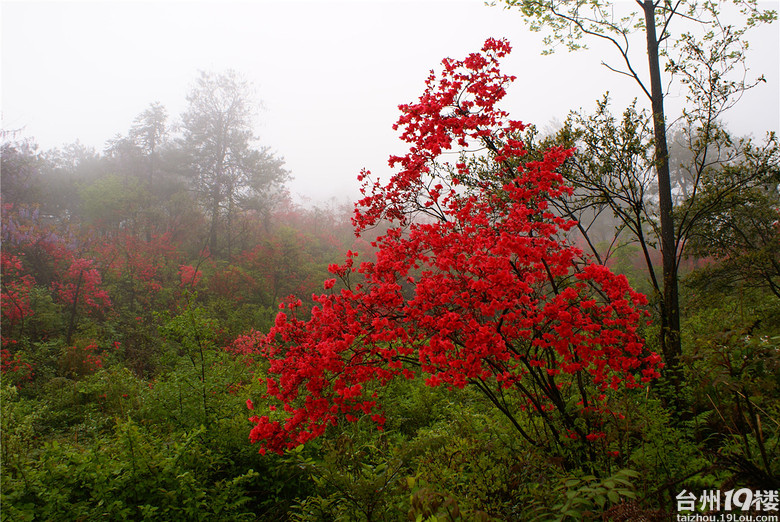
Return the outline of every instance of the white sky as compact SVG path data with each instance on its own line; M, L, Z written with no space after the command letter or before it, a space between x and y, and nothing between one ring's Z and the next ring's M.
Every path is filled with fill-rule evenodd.
M600 49L541 57L541 34L530 33L517 12L485 6L481 0L353 1L256 1L251 2L133 1L52 2L2 1L2 112L4 129L24 128L24 135L35 138L44 150L78 140L101 151L106 141L118 133L126 134L134 118L155 100L163 104L173 120L186 108L185 96L200 69L219 72L232 67L253 82L264 107L257 130L262 144L271 146L285 160L295 179L289 186L295 195L316 200L357 197L357 174L363 166L378 174L387 173L387 156L406 152L391 127L398 117L397 105L413 101L421 94L429 69L436 68L444 56L459 58L479 49L487 37L507 37L515 48L502 70L518 77L504 105L512 117L545 128L554 120L563 121L570 109L591 108L606 89L623 105L640 94L634 83L599 66L601 59L614 62L615 55ZM734 131L759 135L780 128L780 68L778 23L751 36L750 69L765 75L768 82L748 93L731 115ZM670 107L681 100L669 99Z

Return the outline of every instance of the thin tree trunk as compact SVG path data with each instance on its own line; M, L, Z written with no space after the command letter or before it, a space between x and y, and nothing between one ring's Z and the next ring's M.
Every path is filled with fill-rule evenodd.
M77 310L77 306L83 275L83 271L80 271L78 277L69 319L68 329L66 336L66 345L70 345L72 340L72 336L74 332L76 323Z
M214 195L212 199L211 220L210 234L209 243L209 248L212 254L216 254L218 245L217 242L217 228L219 217L219 200L217 195Z
M645 17L651 93L651 100L654 129L655 165L658 178L660 226L661 234L660 242L661 246L663 275L663 293L661 305L661 325L660 342L668 372L674 384L679 386L681 378L678 371L681 352L680 325L676 245L672 209L672 195L664 107L664 100L659 61L659 47L656 33L655 18L655 8L653 0L644 0L642 5Z
M149 156L149 164L147 184L148 192L150 195L154 193L154 178L155 162L154 160L156 143L153 137L151 142ZM146 205L147 215L145 221L145 236L147 242L151 242L152 236L152 224L149 218L148 212L151 206L151 202L147 199Z

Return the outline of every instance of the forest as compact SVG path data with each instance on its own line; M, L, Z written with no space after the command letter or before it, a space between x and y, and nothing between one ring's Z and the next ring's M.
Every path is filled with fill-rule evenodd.
M779 520L780 450L780 149L774 133L758 137L732 135L726 117L747 90L765 87L763 78L743 74L749 29L776 20L776 13L744 1L741 24L725 24L717 3L637 1L634 17L610 18L599 2L508 0L505 5L557 44L577 51L587 39L607 39L625 68L609 68L636 81L637 100L617 108L608 93L545 134L502 109L502 100L520 72L504 70L501 60L514 51L507 40L490 38L466 57L446 58L420 81L420 98L400 101L396 130L407 153L389 157L390 179L355 172L363 196L354 205L330 202L297 203L286 187L292 176L280 154L256 140L251 86L238 71L200 72L186 96L187 108L177 116L153 102L99 151L79 143L44 151L21 130L2 130L1 520L105 520L483 521L496 520ZM681 114L665 113L663 75L677 79L688 100ZM679 33L668 48L670 21L682 17L708 22L705 33ZM629 60L627 37L640 35L650 65Z

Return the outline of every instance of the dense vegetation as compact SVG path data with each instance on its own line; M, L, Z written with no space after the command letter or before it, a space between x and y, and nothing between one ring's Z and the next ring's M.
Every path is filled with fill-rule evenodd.
M402 106L399 126L410 153L391 159L399 174L382 186L362 172L365 197L352 212L334 205L304 209L291 203L283 185L288 177L282 161L252 140L248 87L234 74L200 76L191 93L179 134L172 135L164 108L154 104L100 154L79 145L45 152L8 134L2 149L2 520L443 520L664 519L675 513L679 493L740 488L769 492L780 488L780 255L778 150L772 137L763 144L731 139L721 125L707 130L724 155L696 178L696 199L684 189L691 180L680 166L675 220L686 225L687 258L680 257L680 354L673 373L664 373L659 331L659 283L652 269L654 220L630 192L653 187L647 117L629 108L617 122L604 102L590 119L574 113L559 134L543 138L496 107L513 78L500 73L498 60L511 50L505 41L488 40L483 50L460 61L447 59L418 102ZM678 165L698 156L680 140Z

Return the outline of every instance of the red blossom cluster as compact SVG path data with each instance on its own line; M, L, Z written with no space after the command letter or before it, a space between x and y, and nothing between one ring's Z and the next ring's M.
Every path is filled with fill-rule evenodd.
M103 360L101 355L96 353L97 345L93 342L84 347L82 351L84 358L84 363L94 371L103 366Z
M2 290L0 290L0 304L2 327L0 334L0 371L6 378L10 376L14 382L20 383L32 380L34 374L32 364L24 360L16 350L18 344L17 340L9 337L15 326L23 327L24 319L34 314L30 301L30 292L35 284L35 280L31 275L26 274L20 258L3 250L0 254L0 267L2 271Z
M94 372L103 367L103 355L98 344L93 340L78 342L74 345L66 348L61 360L61 364L66 372L75 375L86 375Z
M35 283L34 279L30 274L25 274L19 257L7 253L3 251L0 255L0 264L2 272L2 289L0 293L0 299L2 314L2 322L4 330L11 328L26 317L33 314L30 304L30 291Z
M20 258L4 251L0 255L0 266L2 270L2 289L0 293L0 303L2 327L0 338L2 345L0 349L0 372L4 375L13 374L15 382L21 382L32 379L33 373L33 365L23 360L19 353L14 353L18 341L10 338L9 334L17 324L23 324L23 320L33 314L30 301L30 292L35 283L34 278L30 275L24 273L22 263Z
M4 251L0 254L2 274L2 315L3 371L22 372L28 376L32 375L30 364L23 362L17 350L20 345L15 338L21 337L25 328L24 318L34 314L31 298L31 291L36 285L41 288L49 287L54 297L67 308L70 317L67 337L69 342L81 311L93 316L101 315L113 305L104 287L101 274L94 260L81 257L76 252L83 249L83 238L78 239L69 226L53 224L42 218L37 207L33 206L3 204L2 235Z
M183 288L194 288L200 281L202 277L202 272L198 270L190 265L180 265L179 269L180 279L180 286Z
M62 276L60 281L53 282L53 287L61 301L70 306L82 305L90 311L95 312L111 308L111 301L107 292L101 288L102 278L99 271L95 268L93 259L73 258L68 268Z
M389 160L390 167L401 167L386 185L371 182L369 171L364 170L357 178L364 183L361 191L365 196L356 206L353 222L360 232L384 219L396 220L402 226L411 215L420 210L420 198L429 198L423 205L428 208L435 208L444 188L440 183L431 184L435 160L444 152L452 151L454 146L464 148L483 146L485 140L505 140L505 146L501 148L497 161L510 156L524 153L521 142L512 135L525 127L520 121L507 120L508 114L494 106L506 93L505 87L516 78L500 73L498 59L507 55L511 49L507 41L492 39L486 40L481 53L472 53L463 61L448 59L442 61L443 71L437 76L432 70L426 82L426 90L417 103L399 105L402 115L394 126L394 130L404 127L400 138L410 144L409 153L403 156L391 156Z
M2 348L0 348L0 372L6 380L10 375L12 382L19 383L32 380L34 373L32 364L23 360L20 354L11 352L11 348L18 344L16 340L2 337Z
M381 428L385 421L377 401L377 389L398 376L410 378L423 374L429 386L476 386L511 420L526 439L536 442L515 419L504 397L504 390L515 390L533 412L545 421L559 444L565 429L581 440L594 441L603 435L593 426L575 422L567 397L580 396L580 411L593 407L607 389L638 386L658 376L660 357L647 351L637 330L644 317L645 298L631 289L626 279L592 262L563 238L573 224L551 213L547 202L568 191L556 169L571 152L560 149L549 150L541 161L522 161L525 151L517 133L524 127L495 107L513 78L500 74L497 60L511 50L506 41L489 39L481 51L461 61L444 60L441 75L431 74L419 103L400 106L402 137L410 145L408 154L389 160L400 169L384 186L361 173L366 197L356 205L354 221L358 233L386 218L394 224L372 244L377 248L376 261L356 263L357 254L348 251L346 263L329 267L335 278L324 281L325 294L313 296L315 305L308 320L299 318L300 299L291 299L282 304L274 326L265 337L255 333L241 339L236 346L241 352L260 351L270 362L265 399L281 406L281 412L254 416L250 439L261 444L261 451L282 452L320 436L327 426L369 415ZM464 155L454 167L435 163L443 152L482 146L495 169L477 173ZM561 419L553 421L552 412L559 412ZM336 277L343 283L336 291Z
M228 298L237 303L245 300L250 295L257 292L258 285L254 278L245 270L241 266L229 265L223 269L214 273L210 278L208 284L209 290L215 295Z
M128 233L120 233L110 241L103 242L95 246L95 258L108 276L116 280L132 281L133 285L138 285L139 290L135 295L143 299L147 304L151 298L162 290L166 278L165 268L174 262L178 257L178 253L169 233L153 236L147 240Z

